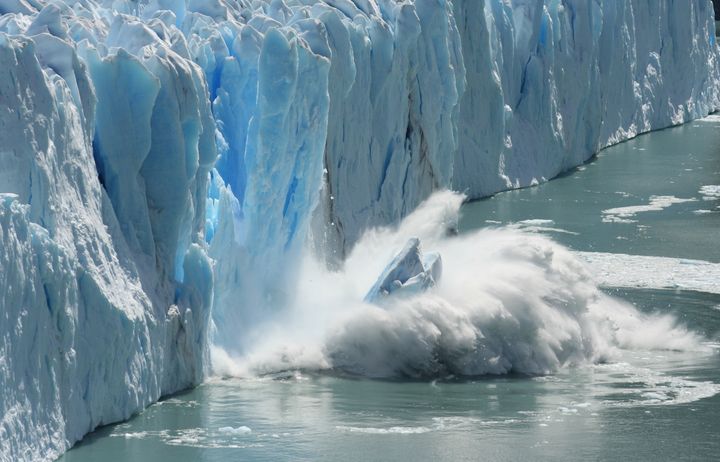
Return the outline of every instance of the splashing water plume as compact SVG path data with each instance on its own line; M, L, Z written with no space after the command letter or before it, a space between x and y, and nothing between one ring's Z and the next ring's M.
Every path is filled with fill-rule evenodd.
M265 334L241 357L231 357L217 346L212 348L213 366L218 375L243 376L297 369L334 370L376 378L422 378L515 373L536 375L550 373L561 367L613 360L619 349L664 349L689 350L702 348L699 336L678 325L674 317L642 314L629 304L600 292L585 264L565 248L547 238L507 228L478 231L454 236L464 196L447 191L436 193L396 228L376 228L364 234L340 271L332 271L307 251L292 302L260 327ZM382 307L362 302L363 297L387 263L410 237L419 237L424 249L441 253L443 260L443 277L438 285L423 293L389 299Z

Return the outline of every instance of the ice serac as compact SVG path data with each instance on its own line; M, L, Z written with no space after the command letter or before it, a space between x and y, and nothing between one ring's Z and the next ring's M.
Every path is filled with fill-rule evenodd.
M329 97L327 92L329 65L326 48L316 43L315 36L322 32L317 23L307 22L300 32L287 28L278 28L278 23L267 18L254 20L254 25L265 32L262 36L252 26L246 26L233 41L233 47L221 63L222 71L206 69L207 74L221 73L215 91L214 109L218 124L220 155L215 173L216 185L212 192L215 213L209 218L210 254L216 261L216 296L214 306L214 342L229 351L240 352L242 346L252 341L251 331L246 328L240 336L237 329L226 329L221 326L254 326L267 316L266 311L281 306L295 274L322 182L324 141L326 137Z
M1 29L26 28L27 37L0 33L0 276L0 416L0 460L52 460L96 426L126 419L163 395L197 384L204 376L207 328L212 298L212 269L204 248L203 232L207 174L215 156L214 122L207 107L204 78L199 67L168 49L151 50L128 47L109 52L102 43L70 42L62 5L48 4L31 23L25 16L4 15ZM137 30L127 33L138 47L158 45L157 35L131 23ZM111 26L99 19L95 26Z
M527 186L552 177L587 160L601 149L641 133L691 120L716 109L718 97L718 67L711 2L628 1L622 2L551 1L543 2L516 0L512 2L455 0L454 5L460 27L467 73L468 88L460 103L459 147L456 152L453 186L473 197L481 197L503 189ZM477 109L485 101L484 110Z
M642 133L700 117L720 107L718 57L711 0L139 0L0 0L0 391L0 460L51 459L98 425L124 419L162 395L199 382L207 365L207 341L237 356L262 333L262 324L292 296L304 245L310 240L337 266L369 227L397 223L435 190L453 188L473 199L502 190L535 184L583 162L603 147Z
M686 2L636 0L621 2L498 0L417 1L396 5L379 1L380 13L338 6L350 37L352 68L342 64L348 55L344 34L329 33L331 48L342 60L332 66L349 68L339 75L356 75L352 86L342 85L343 92L331 92L331 112L326 153L328 184L324 195L331 239L345 252L365 227L393 222L414 208L434 187L451 187L477 199L501 190L535 185L587 160L602 148L650 130L662 128L702 116L718 108L718 67L711 2L705 0ZM382 67L382 57L393 53L389 66ZM414 42L407 57L403 48L407 40ZM374 51L369 56L361 50L370 42ZM369 40L351 40L359 32ZM385 49L388 39L395 45Z

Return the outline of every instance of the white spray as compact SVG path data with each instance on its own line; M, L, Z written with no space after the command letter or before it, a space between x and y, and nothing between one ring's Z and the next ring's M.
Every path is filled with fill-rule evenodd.
M307 252L292 302L281 313L261 325L263 335L242 358L231 358L218 347L211 350L216 374L241 376L295 369L325 370L330 369L372 377L407 377L420 378L511 373L532 374L551 373L560 367L612 360L619 348L662 349L700 349L700 338L677 324L673 317L644 315L628 304L601 293L586 266L567 249L544 237L511 229L482 230L454 237L447 233L456 227L463 196L450 192L439 192L431 197L397 227L371 230L360 240L340 271L331 271ZM443 259L443 277L439 284L425 293L391 300L381 308L361 301L387 263L410 237L419 237L425 250L439 252Z

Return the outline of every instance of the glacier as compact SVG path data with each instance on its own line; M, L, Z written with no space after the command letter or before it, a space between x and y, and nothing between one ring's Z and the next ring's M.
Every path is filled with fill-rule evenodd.
M545 181L586 161L603 148L648 131L686 122L720 109L720 75L712 1L699 0L239 0L0 0L0 390L0 460L50 460L98 426L127 418L164 395L198 384L210 370L209 344L229 354L241 354L263 336L263 322L293 299L305 249L313 245L330 267L341 267L367 229L399 223L436 190L454 189L472 199Z

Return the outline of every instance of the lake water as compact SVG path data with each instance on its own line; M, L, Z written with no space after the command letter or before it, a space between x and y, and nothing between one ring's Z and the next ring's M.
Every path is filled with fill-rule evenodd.
M60 459L66 462L93 461L265 461L298 460L356 461L383 460L716 460L720 451L720 283L720 179L720 118L714 118L647 135L604 151L592 162L539 187L505 193L464 206L460 232L483 227L511 226L551 236L590 262L607 292L630 301L643 311L671 313L706 338L707 352L628 351L615 363L567 369L545 377L510 377L424 382L358 380L318 374L287 373L250 380L216 380L158 403L130 421L98 430Z

